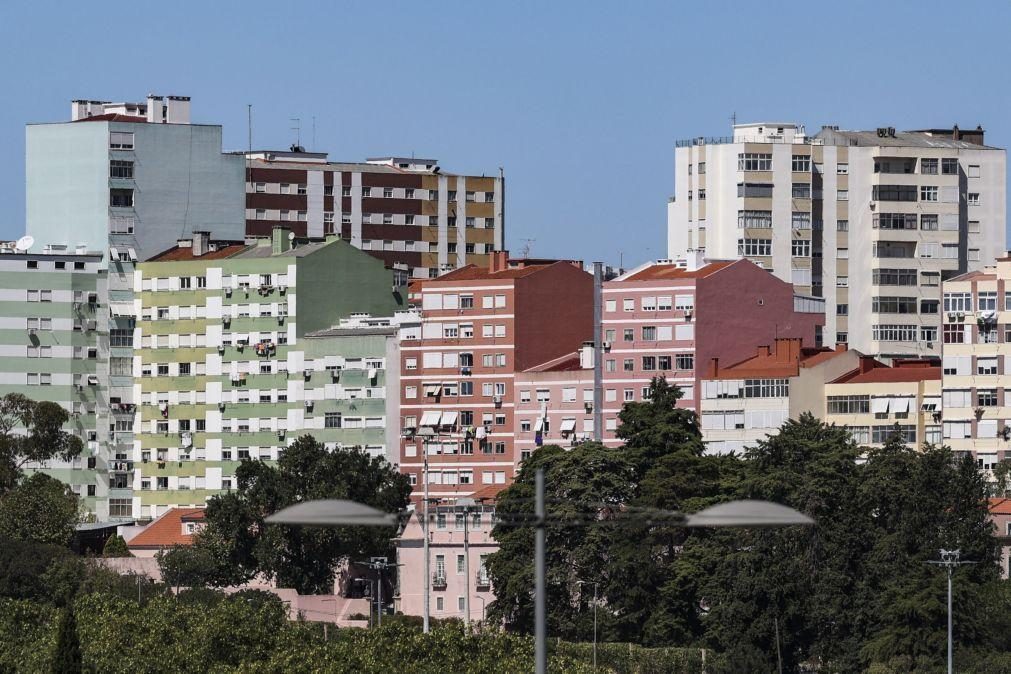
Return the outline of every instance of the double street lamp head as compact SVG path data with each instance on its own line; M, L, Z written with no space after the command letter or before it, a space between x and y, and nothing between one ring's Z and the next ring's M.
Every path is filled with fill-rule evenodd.
M812 518L792 508L772 502L759 500L737 500L712 506L694 514L685 515L682 527L752 527L812 526L816 523Z

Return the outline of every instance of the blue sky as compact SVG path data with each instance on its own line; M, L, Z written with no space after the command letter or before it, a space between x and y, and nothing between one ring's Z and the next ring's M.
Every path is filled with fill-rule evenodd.
M344 160L391 153L435 156L448 171L493 173L502 165L507 177L507 244L515 252L530 238L532 254L633 263L665 254L665 203L672 189L673 144L677 138L728 133L732 112L742 121L773 119L805 123L811 132L828 123L853 128L984 125L988 143L1006 147L1011 140L1010 3L959 2L736 3L614 2L288 2L54 3L5 0L0 7L0 40L4 54L0 76L0 144L11 157L0 166L0 237L17 237L24 229L24 123L67 119L71 98L140 100L149 92L192 96L194 121L224 124L226 150L246 147L246 103L254 105L254 146L285 147L293 141L290 118L301 117L303 144L311 145L312 116L316 116L316 148Z

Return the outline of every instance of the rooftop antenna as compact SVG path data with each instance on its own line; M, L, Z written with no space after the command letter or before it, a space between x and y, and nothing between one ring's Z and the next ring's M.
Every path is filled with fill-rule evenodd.
M296 132L296 140L295 145L300 147L301 143L300 139L301 123L301 118L290 118L290 120L294 125L289 129Z
M312 140L311 151L315 152L316 148L316 117L317 116L313 115L312 120Z
M732 122L732 127L736 126L737 120L736 111L734 111L731 116L730 118L731 124Z
M528 258L530 253L532 249L532 244L536 242L536 239L530 238L520 239L525 242L521 250L521 258Z

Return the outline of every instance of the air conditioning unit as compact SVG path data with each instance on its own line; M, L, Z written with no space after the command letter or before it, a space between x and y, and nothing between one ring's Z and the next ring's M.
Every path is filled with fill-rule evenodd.
M312 409L314 405L314 401L310 400L305 400L304 403L305 409L309 410L313 410Z
M219 402L218 404L218 408L221 412L225 411L226 406L225 402Z
M279 440L283 440L285 436L285 430L280 428L277 432L278 441Z
M280 314L277 318L278 325L282 325L284 324L285 316L284 314Z
M27 334L33 336L37 334L37 329L35 328L28 328L27 330Z
M496 396L493 396L493 402L496 406L500 406L501 405L503 401L502 396L498 395L494 395Z
M224 291L225 296L227 297L231 297L232 295L232 289L230 288L225 288Z
M313 370L308 368L305 368L303 372L304 378L307 380L311 379L312 374Z
M584 408L586 413L591 413L593 410L593 403L591 402L585 402L584 404Z
M612 345L610 341L603 341L602 346L605 352L609 352L611 349Z
M229 316L222 316L222 323L225 327L229 325L231 321L231 317Z
M76 310L80 310L82 307L82 303L78 301L77 302L73 302L73 309Z
M693 316L693 311L691 310L686 310L685 313L685 320L687 321L691 321Z
M279 287L278 285L278 289L280 293L281 294L285 294L287 289L288 288L284 285L280 285Z
M219 354L223 354L225 350L225 346L222 344L217 347L217 349Z
M471 375L472 371L471 367L467 366L465 366L461 368L461 375Z
M961 311L955 313L958 320L964 320L965 316L965 313Z

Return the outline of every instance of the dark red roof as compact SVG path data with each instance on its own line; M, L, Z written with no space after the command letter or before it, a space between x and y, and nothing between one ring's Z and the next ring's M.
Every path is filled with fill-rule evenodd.
M1011 499L1000 497L991 497L988 501L988 509L991 514L1007 515L1011 515Z
M85 117L75 120L76 122L103 121L123 122L134 123L147 123L147 119L144 117L130 116L117 113L108 113L104 114Z
M229 258L249 248L244 244L234 243L230 243L207 252L200 256L194 256L192 252L192 247L181 247L177 246L156 255L148 259L148 261L188 261L209 259L214 260Z
M932 361L924 360L897 360L894 365L890 367L884 363L865 357L860 367L840 377L830 383L896 383L937 380L942 380L942 368Z
M580 356L580 352L574 352L532 367L526 369L525 372L549 372L572 371L582 370Z
M456 281L479 280L511 279L525 277L540 271L553 264L557 264L561 262L539 262L533 264L516 267L511 267L492 273L487 267L471 264L447 273L437 278L426 281L426 287L434 281Z
M192 545L192 535L183 534L183 522L203 522L205 511L201 508L173 508L155 520L128 542L128 548L137 549L159 549L172 547L178 545Z
M698 278L705 277L729 266L738 261L719 261L709 263L695 270L689 270L673 264L660 264L652 265L622 280L626 281L637 281Z

